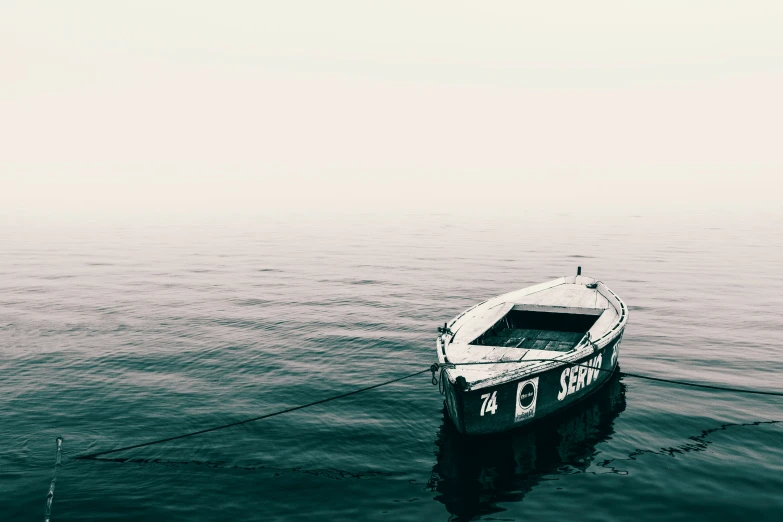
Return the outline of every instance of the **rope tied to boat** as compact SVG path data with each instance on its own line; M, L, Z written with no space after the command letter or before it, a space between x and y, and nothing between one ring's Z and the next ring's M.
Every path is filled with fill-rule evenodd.
M317 405L385 386L431 371L433 384L438 384L442 394L445 389L444 377L446 378L445 370L454 369L458 366L480 364L519 363L520 361L512 360L510 361L487 361L460 363L434 363L427 368L413 373L337 395L318 400L313 402L292 407L251 418L183 434L104 451L81 455L73 458L81 460L100 460L100 456L127 450L149 446L228 428L265 419ZM638 378L653 381L700 388L731 392L783 397L783 391L773 391L742 389L681 381L619 371L615 368L608 369L600 368L592 368L601 371L615 373L624 377ZM455 388L464 391L469 391L469 387L464 376L460 375L455 378ZM572 366L588 366L583 364L567 361L547 359L540 359L539 361L554 362ZM440 370L440 378L436 380L436 373ZM533 362L532 358L524 361Z
M445 395L445 380L447 377L446 370L450 368L457 368L454 364L446 362L447 363L434 363L430 366L430 370L432 374L432 385L437 385L441 395ZM439 371L439 375L435 375L438 373Z
M432 385L437 385L438 383L438 378L436 377L436 373L440 368L439 364L438 363L434 363L430 366L430 370L432 374Z
M428 368L382 382L329 397L305 404L292 407L251 418L237 421L222 425L183 434L114 449L81 455L73 458L77 460L99 460L97 457L121 451L144 447L220 430L257 421L314 406L360 393L385 386L429 372L432 368Z
M457 363L441 363L441 366L445 366L449 368L455 368L459 366L488 365L506 364L510 363L514 364L518 364L522 362L549 362L571 367L582 367L587 368L601 372L607 372L621 376L684 386L738 393L783 397L783 391L759 390L704 384L657 377L620 371L616 368L608 368L594 367L587 364L555 359L525 359L521 358L519 359L496 361L477 361ZM466 382L464 376L458 376L455 381L459 388L467 392L470 388L466 386ZM540 369L530 373L537 373L541 371L549 371ZM513 378L516 379L521 377L519 375Z

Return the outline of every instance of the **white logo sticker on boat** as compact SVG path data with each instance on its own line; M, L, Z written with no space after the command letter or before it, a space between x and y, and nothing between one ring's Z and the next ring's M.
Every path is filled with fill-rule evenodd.
M562 371L560 381L561 388L557 397L560 402L569 395L589 386L597 380L600 371L602 360L602 355L600 354L595 357L583 363L566 368Z
M537 399L538 377L518 383L516 399L515 422L534 417L535 415Z

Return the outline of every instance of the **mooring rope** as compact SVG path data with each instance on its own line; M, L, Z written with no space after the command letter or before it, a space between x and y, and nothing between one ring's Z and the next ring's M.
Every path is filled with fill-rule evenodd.
M85 460L86 459L93 459L99 456L126 450L138 448L162 443L206 433L244 424L276 416L339 399L384 386L429 372L430 368L426 369L380 383L309 403L289 408L275 412L219 426L157 440L142 443L115 449L77 456L75 459Z
M516 364L523 362L553 362L575 367L583 367L599 371L612 373L624 377L636 378L653 381L685 386L717 390L738 393L754 394L772 396L783 396L783 391L778 391L756 390L698 383L662 378L620 371L615 369L608 369L556 359L524 359L520 360L496 361L479 361L459 363L442 363L438 364L438 368L455 368L460 366L507 364L511 363ZM438 384L435 377L433 371L433 384ZM441 376L444 374L441 370Z
M559 360L547 359L528 359L521 361L482 361L463 363L435 363L426 369L386 381L320 400L247 419L179 435L132 445L78 456L73 458L81 460L95 459L100 456L132 449L149 446L220 430L265 419L343 398L388 385L432 371L432 384L437 386L444 392L444 384L445 370L461 366L508 363L531 362L552 362L561 363L565 365L590 368L594 370L609 372L623 377L636 378L684 386L731 392L772 396L783 396L783 392L777 391L754 390L696 383L655 377L621 371L613 369L594 368L588 365ZM436 377L436 372L440 372L440 378Z
M752 394L772 396L783 396L783 392L779 391L753 390L749 389L712 385L667 379L619 371L616 371L615 373L621 376L641 379L672 384L693 387L709 389L738 393ZM601 371L613 371L606 369L598 369Z

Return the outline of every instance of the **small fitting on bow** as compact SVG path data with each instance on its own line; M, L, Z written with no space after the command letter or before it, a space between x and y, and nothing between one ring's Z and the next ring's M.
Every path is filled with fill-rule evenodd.
M441 334L448 335L452 335L453 337L453 333L445 322L443 327L438 327L437 331Z

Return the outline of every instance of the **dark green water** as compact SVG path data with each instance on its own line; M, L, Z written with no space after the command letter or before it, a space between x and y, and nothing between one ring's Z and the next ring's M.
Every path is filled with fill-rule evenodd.
M0 273L0 521L42 520L55 457L55 437L64 436L64 453L53 502L52 521L365 520L782 520L783 504L783 399L684 388L632 379L615 380L591 401L533 429L486 438L463 439L444 421L443 400L426 375L346 399L235 428L112 455L123 462L76 461L74 456L227 423L318 399L422 369L434 361L435 327L470 305L500 293L575 272L577 266L610 285L631 307L619 365L626 371L713 384L771 390L783 388L783 239L780 216L695 216L685 217L584 218L572 215L531 218L281 218L229 224L44 226L8 222L3 228Z

